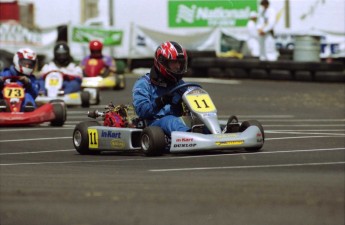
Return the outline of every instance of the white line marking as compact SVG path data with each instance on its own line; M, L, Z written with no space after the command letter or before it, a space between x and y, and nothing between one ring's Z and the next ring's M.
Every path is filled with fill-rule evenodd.
M36 131L51 130L51 131L54 130L69 130L74 128L75 126L68 125L64 125L64 127L55 128L49 127L51 128L47 127L44 127L30 128L11 129L4 130L0 130L0 132L10 132L27 131Z
M289 150L273 152L258 152L250 153L228 154L207 155L195 156L186 156L176 157L169 156L157 158L141 158L118 160L102 160L80 161L71 161L49 162L43 162L21 163L0 164L0 166L10 166L29 165L33 165L54 164L62 164L83 163L92 163L113 162L117 162L138 161L159 160L164 160L183 159L196 158L217 157L236 157L246 155L272 154L291 153L317 152L322 151L334 151L345 150L345 148L331 148L327 149L318 149L296 150ZM58 150L56 151L60 151L62 150Z
M267 133L274 133L281 134L279 133L286 134L304 134L315 135L313 134L317 135L321 135L336 136L345 136L345 134L329 133L311 133L303 131L302 132L298 131L299 132L295 131L284 131L286 132L278 131L270 131L268 132L264 132Z
M27 139L23 139L7 140L0 140L0 143L9 142L13 142L28 141L34 141L47 140L62 139L72 139L72 136L68 136L70 137L61 137L47 138L43 138Z
M337 138L342 136L300 136L298 137L289 137L273 138L265 138L265 141L273 140L277 140L292 139L297 139L312 138Z
M266 168L283 167L287 167L306 166L311 166L328 165L332 165L345 164L345 162L323 162L321 163L307 163L287 164L282 164L268 165L264 165L244 166L238 166L218 167L208 167L190 168L186 168L166 169L158 169L148 170L151 172L166 172L183 171L187 171L206 170L214 170L233 169L243 169L262 168Z
M32 154L50 153L66 152L69 151L77 151L74 149L68 149L64 150L58 150L44 151L28 152L23 152L7 153L0 153L0 156L5 155L17 155Z

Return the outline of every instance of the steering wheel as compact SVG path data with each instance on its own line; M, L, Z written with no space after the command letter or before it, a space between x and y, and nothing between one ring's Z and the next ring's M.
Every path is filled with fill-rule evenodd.
M168 94L171 95L181 89L187 87L200 87L201 89L201 85L194 83L183 83L179 85L170 90Z

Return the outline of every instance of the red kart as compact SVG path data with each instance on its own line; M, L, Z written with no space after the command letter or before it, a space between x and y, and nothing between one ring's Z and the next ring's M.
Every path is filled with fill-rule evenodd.
M94 59L92 58L87 60L85 67L83 71L84 75L82 82L82 87L85 88L111 88L114 90L120 90L124 89L126 85L126 81L124 76L123 74L119 74L114 71L111 71L106 65L102 59Z
M1 102L0 109L0 126L23 125L39 124L45 122L50 122L51 126L63 126L67 116L65 103L60 100L54 100L49 103L45 104L38 108L32 108L24 112L21 110L21 106L24 100L25 94L25 88L21 85L16 82L20 78L17 76L4 77L4 87L2 91L4 98Z

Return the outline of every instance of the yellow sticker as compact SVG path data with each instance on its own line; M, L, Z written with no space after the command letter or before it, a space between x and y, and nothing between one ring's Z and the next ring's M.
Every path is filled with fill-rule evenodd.
M223 146L238 145L242 145L244 142L244 140L239 140L235 141L230 141L218 142L214 143L219 146Z
M52 87L60 85L59 84L59 79L57 78L50 78L49 81L49 86L53 86Z
M68 95L70 96L69 97L72 99L78 99L80 97L79 93L72 93Z
M25 94L24 91L25 90L21 87L5 87L4 90L4 97L7 98L23 98Z
M124 149L125 147L125 142L119 139L112 139L110 143L113 148L116 149Z
M88 65L92 66L96 66L98 64L98 60L96 59L89 59L88 61Z
M206 113L215 111L216 109L209 95L207 94L202 94L200 95L187 95L187 100L191 107L193 111L197 112Z
M97 148L99 147L98 143L99 145L98 138L98 133L97 129L90 129L89 127L88 132L89 144L89 148Z

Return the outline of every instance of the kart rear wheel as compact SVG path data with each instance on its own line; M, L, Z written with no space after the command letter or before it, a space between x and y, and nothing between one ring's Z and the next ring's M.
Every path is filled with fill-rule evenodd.
M100 91L97 87L96 92L96 100L95 104L98 105L100 104Z
M115 77L115 86L112 88L115 90L121 90L125 88L126 86L126 82L125 78L123 74L116 74L114 75Z
M154 126L150 126L143 129L145 130L142 131L140 139L141 149L145 156L158 156L162 155L165 148L166 143L165 140L165 135L163 131L160 127Z
M249 120L247 121L243 121L240 126L239 128L239 132L241 132L245 131L248 127L253 126L257 126L260 130L262 134L262 138L264 143L265 139L264 129L260 122L256 120ZM244 148L246 149L244 150L251 152L255 152L259 151L262 147L262 144L261 146L253 147Z
M85 108L90 106L90 93L86 91L82 91L80 96L81 96L82 107L83 107Z
M65 121L66 121L67 117L67 113L66 106L63 100L60 100L56 99L49 102L53 105L53 110L55 115L55 119L50 122L50 125L53 126L63 126Z
M89 142L88 127L93 126L100 126L100 124L96 121L86 121L78 124L76 126L73 132L73 144L77 152L83 155L91 155L100 154L100 151L91 151L89 148Z

